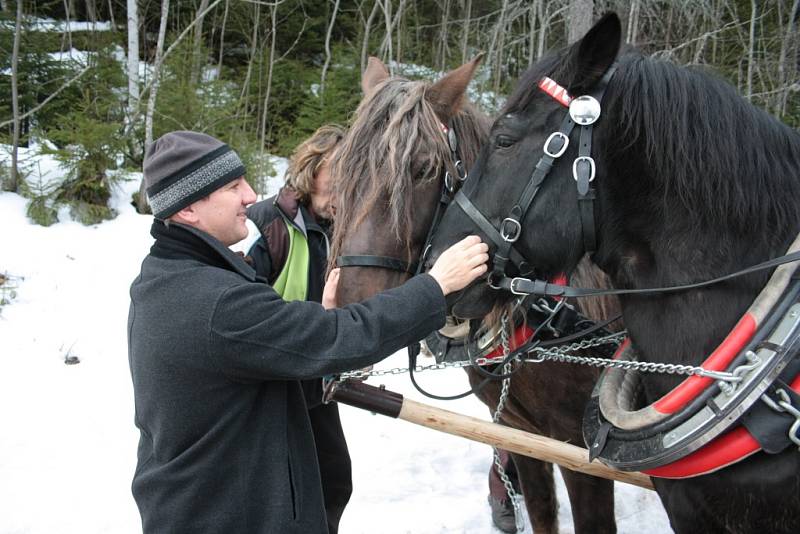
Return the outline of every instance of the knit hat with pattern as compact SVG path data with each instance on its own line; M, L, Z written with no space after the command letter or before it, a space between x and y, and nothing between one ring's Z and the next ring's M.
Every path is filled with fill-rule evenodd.
M206 134L188 131L177 131L166 134L158 139L150 146L144 159L143 172L147 196L154 216L159 219L164 219L176 213L192 203L205 197L222 186L244 175L245 168L239 156L226 144Z

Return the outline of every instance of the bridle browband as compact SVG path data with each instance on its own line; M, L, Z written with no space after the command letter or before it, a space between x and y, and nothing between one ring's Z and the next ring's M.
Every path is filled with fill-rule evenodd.
M433 220L427 234L419 259L415 262L409 262L393 257L377 255L346 255L338 256L336 262L338 267L371 267L387 269L407 273L413 276L421 273L424 269L424 263L430 248L431 243L441 220L457 189L466 179L466 172L459 154L457 137L451 120L449 127L442 124L441 128L446 137L456 173L456 178L445 168L440 196L437 205Z

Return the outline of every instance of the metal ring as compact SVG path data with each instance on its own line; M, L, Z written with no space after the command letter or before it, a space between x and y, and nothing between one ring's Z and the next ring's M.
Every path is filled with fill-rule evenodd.
M495 272L491 272L487 277L487 283L489 287L495 290L499 290L502 289L499 284L500 283L498 280L497 285L491 281L495 278Z
M589 163L590 169L590 173L589 182L593 181L596 173L596 169L595 162L592 157L588 156L580 156L573 161L573 176L576 182L578 181L577 166L580 161L585 161Z
M458 179L460 182L464 182L467 178L467 174L463 164L461 160L456 160L455 164L456 172L457 170Z
M454 186L452 177L449 172L450 171L446 171L444 180L446 189L449 191L447 192L453 193L454 191Z
M569 138L564 132L556 131L551 134L547 139L544 144L544 153L549 156L553 158L558 158L565 153L569 145ZM561 138L563 141L563 145L558 151L554 153L549 151L549 146L552 141L557 138Z

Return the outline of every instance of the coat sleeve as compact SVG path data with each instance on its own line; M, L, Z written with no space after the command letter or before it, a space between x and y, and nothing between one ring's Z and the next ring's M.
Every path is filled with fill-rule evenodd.
M241 284L225 291L219 298L211 321L209 351L230 378L245 380L285 379L290 380L314 378L367 366L377 362L400 349L423 338L445 324L445 300L439 285L430 275L424 274L413 278L401 286L384 292L362 302L326 311L319 303L302 301L285 302L269 286L262 284Z

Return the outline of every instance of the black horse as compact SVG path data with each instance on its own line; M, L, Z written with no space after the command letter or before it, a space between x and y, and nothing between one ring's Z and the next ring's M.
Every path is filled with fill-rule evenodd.
M429 262L446 246L473 232L495 241L494 252L504 247L499 232L515 241L514 246L543 279L572 271L587 250L594 248L593 261L608 274L615 288L645 288L680 285L712 279L784 254L800 230L800 134L743 100L730 85L704 72L652 59L629 47L621 49L621 25L616 14L604 16L581 41L537 63L523 77L493 127L463 189L467 202L452 203L440 225ZM653 479L675 532L800 532L800 453L794 445L777 454L756 453L730 467L701 476L679 480ZM768 273L763 271L703 288L672 293L621 296L623 315L632 344L641 360L698 366L731 330L767 281ZM527 185L541 156L549 136L564 126L563 90L570 95L592 94L605 87L600 114L588 136L573 133L568 146L563 139L549 139L549 153L564 152L538 187L528 209L514 215L521 227L506 218ZM454 314L463 318L480 317L496 304L514 296L482 282L466 289L449 302ZM669 392L681 381L673 375L649 374L642 379L644 401L649 405ZM469 212L469 205L484 215L481 226ZM590 147L593 164L587 158L572 166Z

